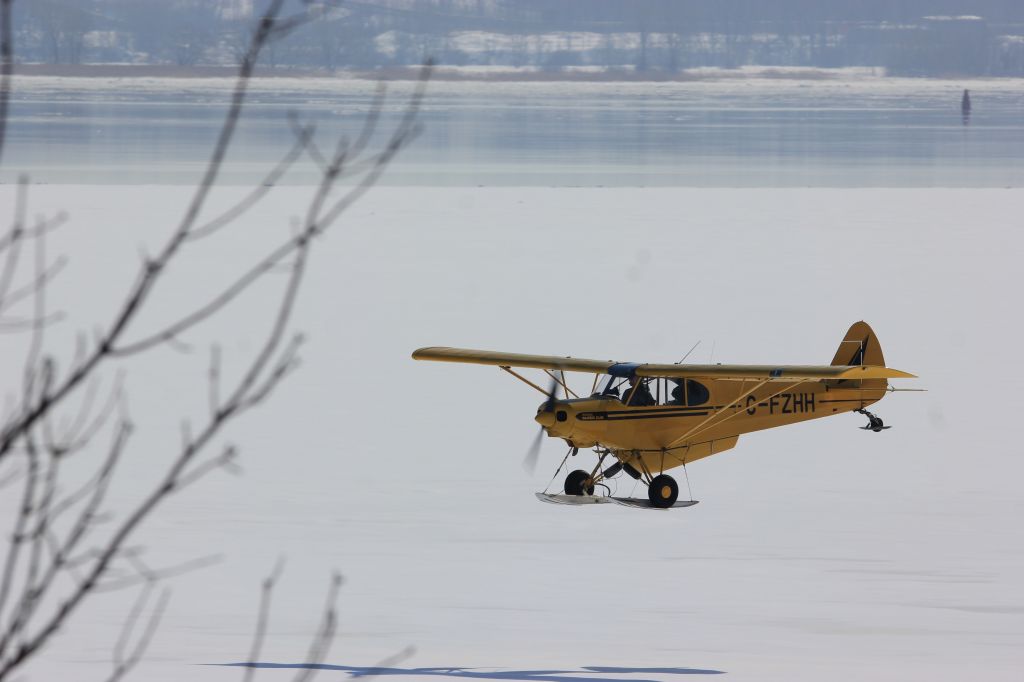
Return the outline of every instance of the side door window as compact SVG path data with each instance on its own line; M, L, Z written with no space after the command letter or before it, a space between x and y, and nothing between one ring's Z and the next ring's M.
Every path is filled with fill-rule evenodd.
M685 383L686 401L686 406L697 406L702 405L708 402L710 395L708 388L700 382L691 379L687 379Z

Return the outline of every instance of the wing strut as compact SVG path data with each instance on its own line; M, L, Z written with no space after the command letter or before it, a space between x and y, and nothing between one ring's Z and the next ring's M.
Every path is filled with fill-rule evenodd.
M718 410L713 413L682 436L673 441L669 446L670 448L677 443L683 442L714 426L717 426L740 413L740 410L735 410L730 414L721 419L714 420L727 409L737 407L743 408L741 401L769 382L766 380L762 380L755 385L752 389L741 395L734 401ZM766 398L766 401L788 391L800 384L806 382L802 380L787 385L780 390Z
M564 389L565 393L565 398L569 400L570 394L575 398L580 397L568 387L567 384L564 371L560 371L561 378L555 375L554 371L549 369L542 370L552 379Z
M546 396L549 394L542 388L506 366L499 366L500 369L510 374L530 386L537 390Z
M724 406L718 411L714 412L691 429L682 436L674 440L668 447L671 447L677 443L684 442L710 421L714 420L718 415L726 409L736 406L741 406L741 401L769 382L768 380L761 380L750 390L742 394L728 406ZM745 385L746 381L745 379L740 389Z

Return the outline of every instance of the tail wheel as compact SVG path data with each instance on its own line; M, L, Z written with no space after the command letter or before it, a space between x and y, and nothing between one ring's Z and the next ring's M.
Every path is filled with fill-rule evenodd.
M648 492L650 502L654 507L665 508L672 507L677 500L679 489L675 480L670 476L663 474L654 477L649 485Z
M568 474L565 483L565 490L566 494L579 496L586 495L593 495L594 491L594 487L589 473L582 470L575 470Z

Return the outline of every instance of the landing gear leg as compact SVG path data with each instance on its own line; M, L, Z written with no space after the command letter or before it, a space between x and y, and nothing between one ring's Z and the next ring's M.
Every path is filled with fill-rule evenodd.
M876 415L864 409L859 409L855 412L865 415L869 420L868 425L859 428L866 430L871 430L874 432L879 432L885 429L891 428L892 427L885 426L883 420Z

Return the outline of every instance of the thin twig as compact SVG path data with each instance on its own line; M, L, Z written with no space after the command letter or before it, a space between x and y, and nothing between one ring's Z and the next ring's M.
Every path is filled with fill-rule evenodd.
M274 188L279 180L291 167L299 157L313 134L313 126L306 126L296 131L296 141L282 160L278 162L261 182L254 186L253 190L241 200L215 218L200 226L190 230L187 239L191 241L197 240L208 236L243 216Z
M28 177L24 175L20 175L18 181L16 193L13 224L5 240L7 244L5 264L0 272L0 310L4 309L4 302L11 284L14 280L17 269L20 253L20 248L24 235L25 215L27 208Z
M67 222L68 218L67 214L62 211L56 214L51 218L37 218L36 228L25 228L18 236L27 239L33 239L44 233L50 232L58 228ZM0 238L0 253L11 246L14 235L9 231Z
M2 155L4 147L7 117L13 70L13 47L12 10L13 0L0 0L0 161L2 161Z
M23 635L22 629L35 604L41 602L56 579L60 574L73 551L96 522L96 513L102 503L110 481L113 470L126 444L131 431L130 424L122 423L114 439L110 452L85 508L77 517L65 540L61 543L57 558L51 562L38 581L26 581L27 585L24 591L33 595L34 600L25 613L17 614L24 617L16 620L0 633L0 679L10 670L14 669L20 661L16 659L8 664L1 657L17 636ZM39 462L34 448L30 447L28 451L31 458L30 462ZM80 590L88 582L88 578L79 583ZM118 551L119 547L112 550L111 556ZM86 589L92 589L90 584Z
M358 676L361 682L368 682L383 674L388 673L397 664L411 657L415 654L416 650L414 646L410 645L400 651L381 660L367 671L360 672Z
M339 573L333 573L325 600L325 606L320 625L312 640L311 645L303 666L294 677L295 682L307 682L313 678L329 652L337 626L337 599L343 580Z
M151 582L155 583L163 581L220 564L223 560L223 555L218 554L194 558L176 565L153 569L146 566L143 571L137 568L135 574L122 578L113 579L99 583L96 588L96 593L114 592L134 587ZM129 562L137 566L141 566L141 560L137 553L123 553L122 556L128 558Z
M98 382L91 382L87 387L87 391L77 411L77 415L71 423L62 425L61 432L52 436L51 447L58 449L65 455L75 452L87 446L105 425L124 399L123 389L124 371L118 371L110 393L104 405L92 416Z
M61 322L66 318L65 314L60 312L54 312L41 319L32 318L28 319L14 319L0 320L0 334L21 333L28 331L43 330Z
M284 558L280 557L271 573L263 582L261 589L261 593L258 618L248 660L250 664L258 663L269 619L269 614L273 590L284 569ZM251 682L255 673L254 665L248 665L243 678L243 682Z
M125 622L124 626L114 649L113 656L114 667L106 682L116 682L121 679L133 669L141 660L158 628L161 619L166 610L170 597L170 591L166 589L162 591L156 605L152 610L142 633L138 638L130 653L125 657L125 650L136 628L136 624L144 609L153 588L151 583L145 587Z
M40 288L49 285L65 267L68 261L65 257L61 256L54 261L40 276L20 287L12 289L8 291L2 302L2 308L10 308L22 300L32 295Z
M25 543L26 531L33 512L35 492L38 479L38 457L36 453L25 451L28 462L21 505L20 504L14 526L13 534L8 544L8 550L0 580L0 619L4 617L5 608L10 595L21 550ZM3 643L0 639L0 656L3 652Z

